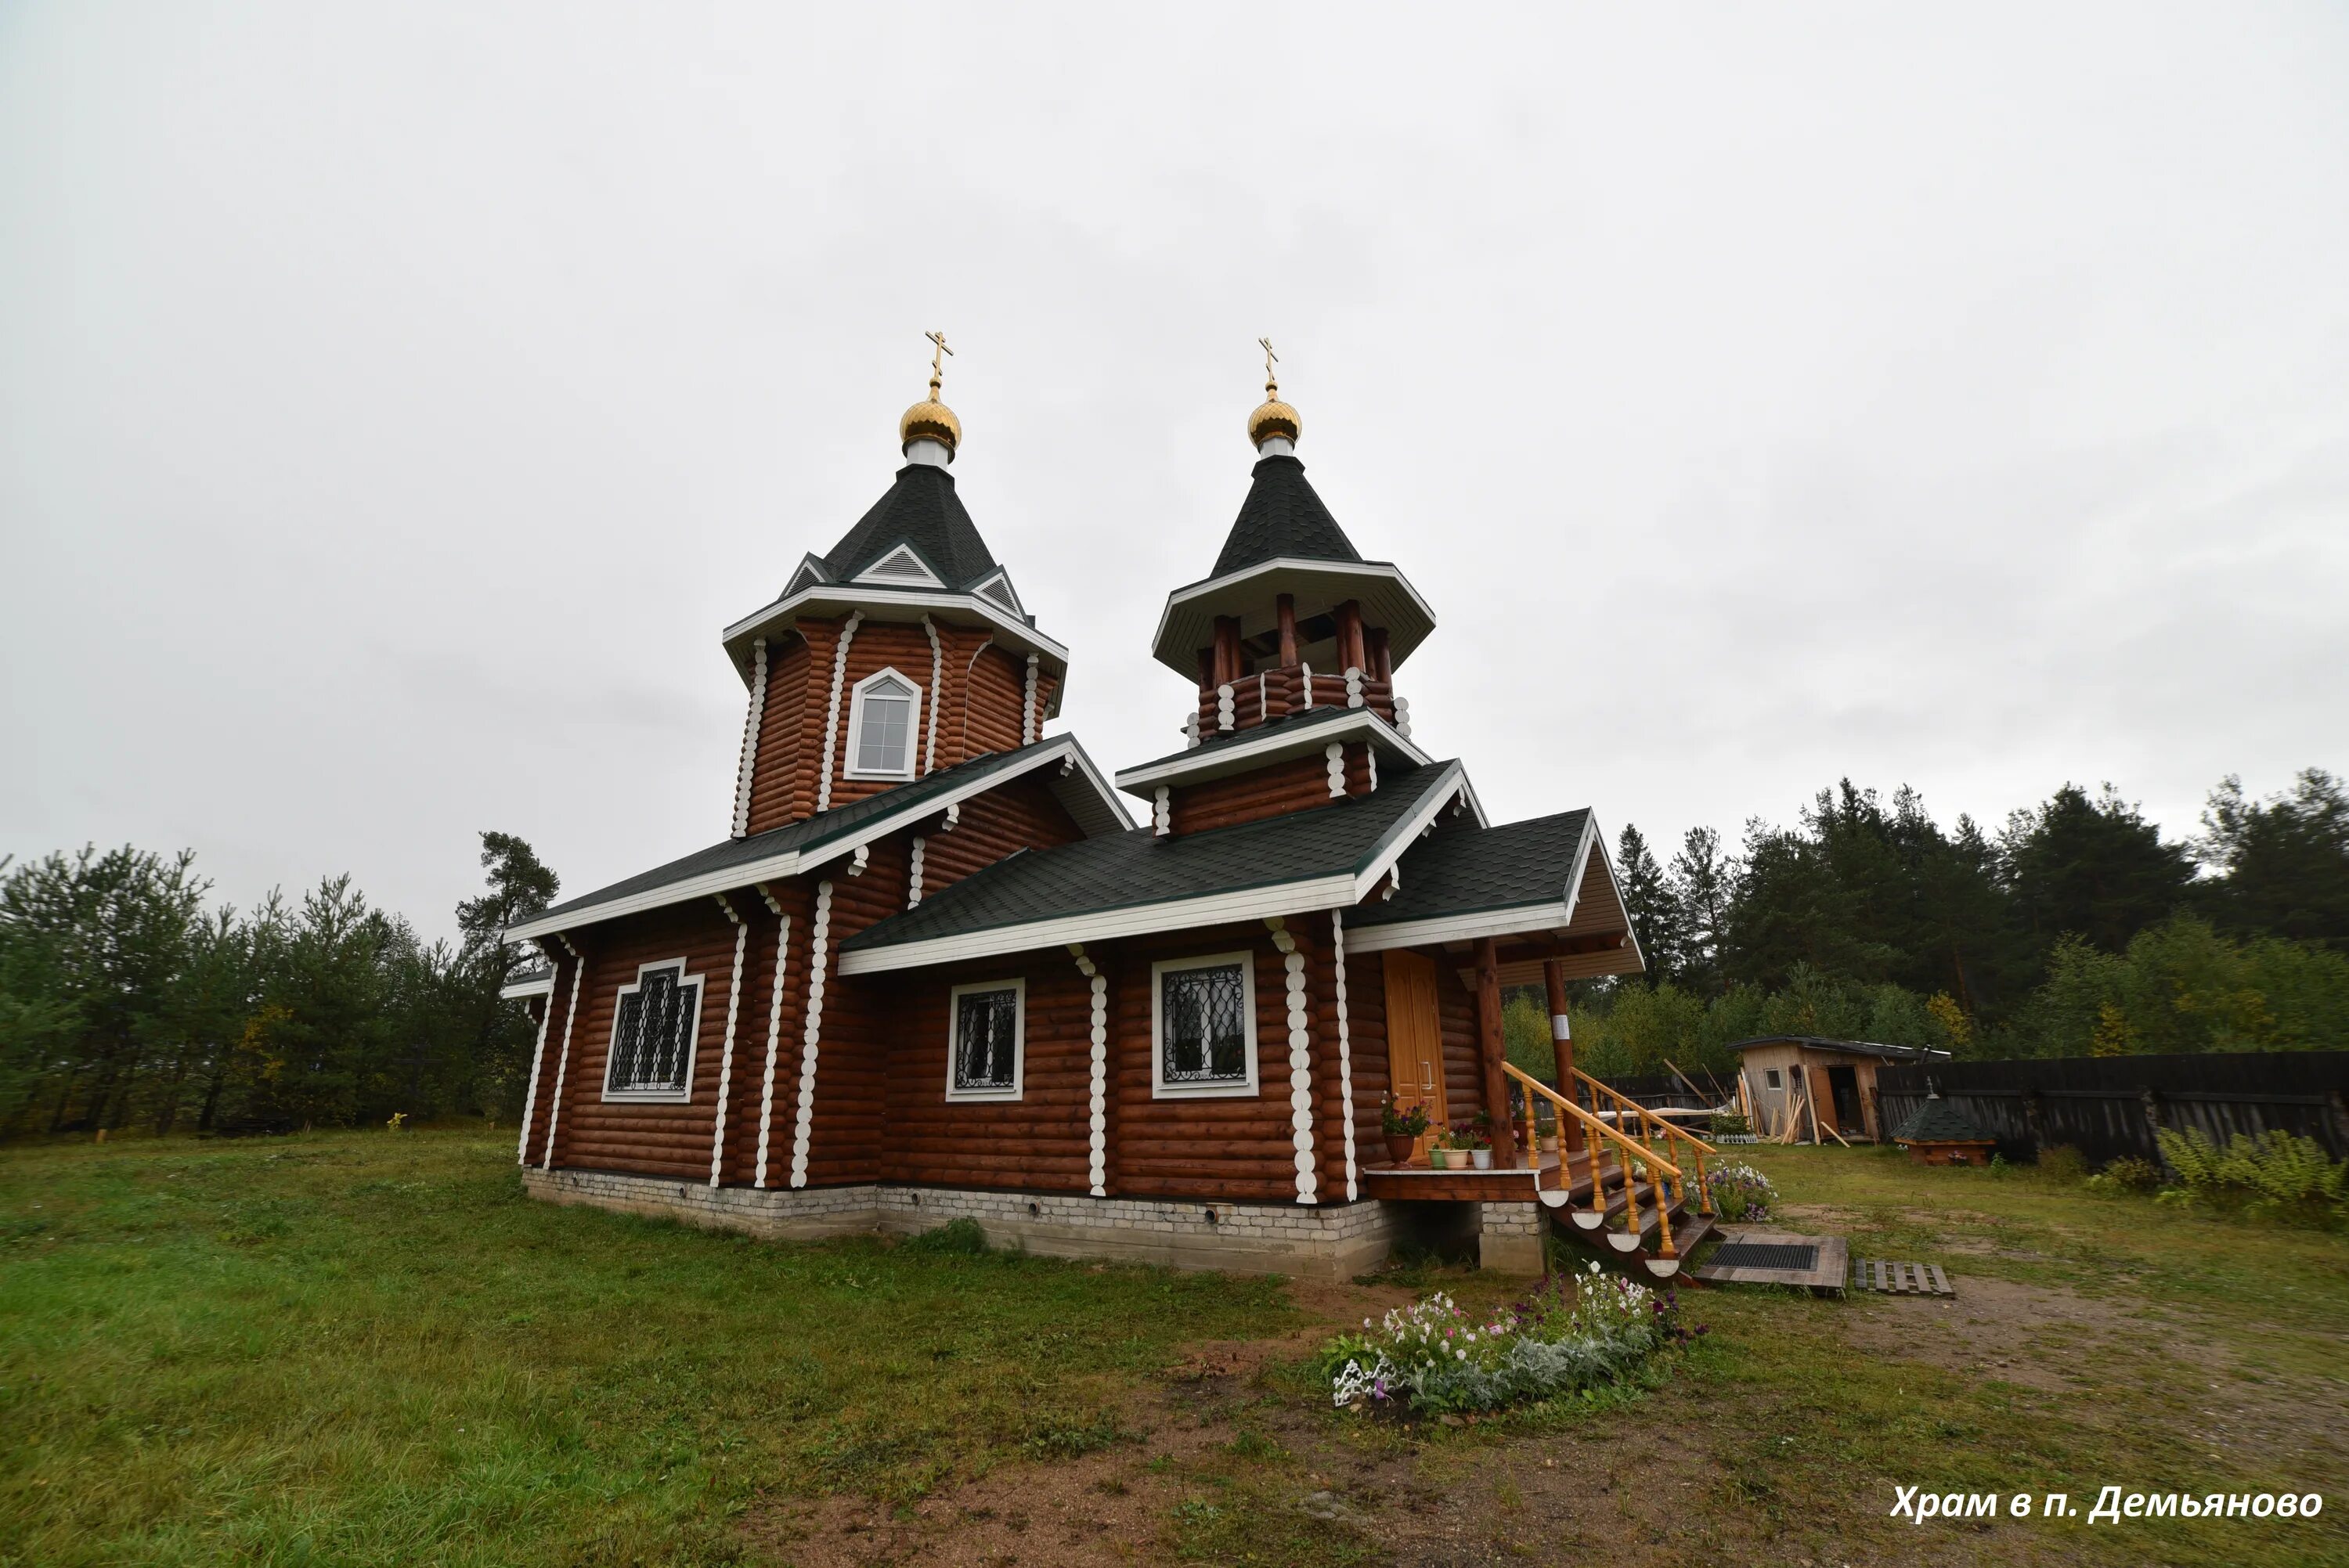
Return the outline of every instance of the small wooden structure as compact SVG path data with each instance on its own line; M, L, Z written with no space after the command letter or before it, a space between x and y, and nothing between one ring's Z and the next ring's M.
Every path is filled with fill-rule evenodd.
M1907 1149L1913 1161L1931 1165L1987 1164L1992 1154L1995 1140L1937 1094L1930 1094L1925 1104L1892 1135L1892 1140Z
M1784 1142L1881 1141L1887 1136L1877 1094L1877 1071L1882 1063L1945 1063L1950 1053L1925 1048L1810 1037L1775 1036L1737 1041L1731 1048L1742 1054L1740 1088L1754 1133L1766 1140Z

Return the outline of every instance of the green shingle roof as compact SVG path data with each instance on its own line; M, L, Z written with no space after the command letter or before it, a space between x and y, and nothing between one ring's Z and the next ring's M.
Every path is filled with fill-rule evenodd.
M1304 465L1291 455L1261 458L1253 469L1253 483L1210 575L1217 578L1268 560L1286 557L1358 562L1362 559L1305 476Z
M894 484L823 559L834 582L850 580L902 543L910 544L951 589L965 589L993 573L998 565L957 494L954 476L940 467L910 462L897 472Z
M1456 765L1441 763L1383 774L1377 792L1264 820L1164 838L1139 831L1097 838L1052 848L1022 851L928 897L916 908L876 923L843 944L843 952L866 951L1078 916L1270 887L1368 869L1430 796L1459 776Z
M1994 1139L1956 1109L1950 1101L1930 1094L1925 1102L1893 1135L1893 1142L1903 1143L1962 1142L1993 1142Z
M1485 829L1465 816L1445 820L1426 841L1407 851L1401 862L1401 887L1392 900L1373 899L1348 917L1350 926L1370 926L1563 901L1590 814L1586 809Z
M535 922L595 907L739 865L750 865L787 851L815 850L879 818L905 810L997 773L1005 772L1040 750L1067 745L1068 737L1055 736L1019 749L982 756L777 829L719 843L553 907L530 920Z

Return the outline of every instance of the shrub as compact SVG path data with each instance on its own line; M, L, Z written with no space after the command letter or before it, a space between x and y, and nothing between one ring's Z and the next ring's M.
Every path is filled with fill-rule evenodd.
M1763 1172L1747 1163L1730 1163L1708 1170L1706 1182L1716 1212L1724 1222L1734 1222L1766 1220L1778 1197L1774 1185Z
M1326 1345L1317 1363L1338 1407L1407 1409L1421 1414L1494 1410L1618 1382L1665 1346L1688 1336L1678 1326L1675 1299L1628 1280L1603 1274L1594 1262L1587 1274L1544 1284L1524 1301L1478 1324L1442 1292L1387 1314L1381 1322L1365 1318L1361 1333L1341 1336Z
M2165 1161L2176 1174L2187 1201L2235 1209L2258 1216L2320 1222L2349 1219L2349 1161L2333 1161L2316 1140L2273 1129L2257 1138L2237 1133L2223 1149L2198 1130L2179 1133L2165 1129L2156 1134Z
M2060 1181L2081 1181L2087 1176L2086 1161L2080 1150L2072 1145L2063 1144L2043 1149L2038 1152L2036 1164L2041 1174Z
M2137 1156L2124 1156L2108 1162L2101 1175L2123 1189L2131 1191L2150 1192L2160 1185L2160 1168L2154 1162Z

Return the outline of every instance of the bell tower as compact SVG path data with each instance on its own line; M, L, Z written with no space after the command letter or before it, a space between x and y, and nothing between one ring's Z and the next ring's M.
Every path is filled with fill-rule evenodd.
M1257 453L1251 487L1209 575L1170 593L1153 645L1157 661L1196 683L1196 702L1185 731L1195 744L1332 707L1369 709L1408 738L1409 704L1394 693L1394 672L1434 627L1434 614L1392 562L1364 561L1311 485L1297 455L1302 417L1279 397L1275 354L1263 339L1267 359L1266 399L1247 418L1247 438Z

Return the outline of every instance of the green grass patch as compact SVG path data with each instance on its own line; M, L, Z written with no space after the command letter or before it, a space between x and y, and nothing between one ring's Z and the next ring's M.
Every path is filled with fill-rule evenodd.
M758 1493L854 1491L902 1499L1006 1460L1069 1458L1124 1440L1120 1395L1189 1341L1275 1333L1296 1320L1277 1282L1071 1264L988 1252L955 1230L898 1247L873 1239L785 1245L526 1199L507 1134L366 1131L230 1144L48 1145L0 1154L0 1563L717 1563L740 1559L737 1518Z

